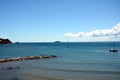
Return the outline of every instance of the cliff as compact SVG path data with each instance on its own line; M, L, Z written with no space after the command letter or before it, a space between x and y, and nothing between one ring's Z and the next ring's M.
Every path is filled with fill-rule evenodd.
M12 42L8 39L4 39L0 38L0 44L12 44Z

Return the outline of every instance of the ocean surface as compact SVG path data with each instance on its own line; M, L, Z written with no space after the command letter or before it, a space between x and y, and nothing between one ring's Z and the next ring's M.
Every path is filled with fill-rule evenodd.
M111 42L90 42L62 43L57 43L47 42L45 43L20 43L12 44L0 45L0 58L20 57L24 56L28 56L47 55L54 55L58 56L57 58L47 59L28 60L18 61L8 62L4 63L0 63L0 80L120 80L120 42L115 42L115 48L119 50L119 51L115 53L111 53L110 54L109 49L113 48L113 43ZM8 67L13 67L13 69L8 69Z

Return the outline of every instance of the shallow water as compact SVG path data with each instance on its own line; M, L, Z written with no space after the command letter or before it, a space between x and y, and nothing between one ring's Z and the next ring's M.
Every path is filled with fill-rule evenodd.
M16 57L20 56L43 55L57 55L58 57L59 58L47 59L30 60L22 61L17 61L4 63L0 63L0 80L119 80L120 78L120 52L115 53L110 53L109 50L110 49L112 48L112 43L110 42L98 42L100 43L95 42L91 42L87 43L88 42L84 43L25 43L6 45L0 45L0 58ZM118 49L120 51L120 42L116 42L116 49ZM9 67L13 67L15 69L6 69ZM18 66L21 68L16 68Z

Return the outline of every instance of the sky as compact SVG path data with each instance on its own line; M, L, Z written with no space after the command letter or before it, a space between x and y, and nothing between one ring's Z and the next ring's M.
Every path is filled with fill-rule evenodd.
M74 42L80 42L99 41L111 41L115 40L116 41L120 41L120 0L0 0L0 37L3 38L7 38L14 42L48 42L61 41L65 42L69 40L69 41Z

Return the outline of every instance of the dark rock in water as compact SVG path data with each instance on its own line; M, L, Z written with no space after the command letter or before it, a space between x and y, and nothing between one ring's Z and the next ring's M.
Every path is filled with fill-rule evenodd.
M0 44L12 44L12 42L8 39L4 39L0 38Z
M21 67L19 66L9 66L7 67L3 66L5 67L0 67L0 71L3 70L8 70L19 69Z
M8 62L13 61L18 61L27 60L38 59L51 58L57 58L57 56L55 55L45 55L43 56L32 56L20 57L7 58L0 59L0 63Z
M14 68L13 67L9 67L6 69L10 70Z

